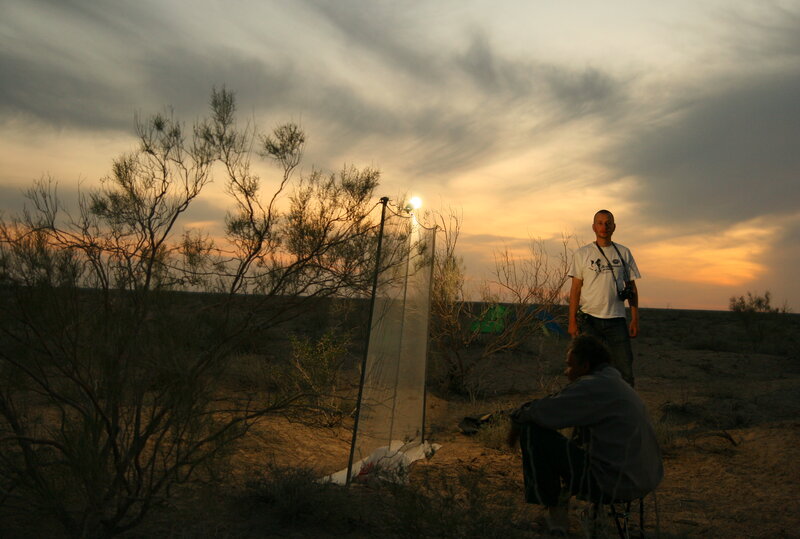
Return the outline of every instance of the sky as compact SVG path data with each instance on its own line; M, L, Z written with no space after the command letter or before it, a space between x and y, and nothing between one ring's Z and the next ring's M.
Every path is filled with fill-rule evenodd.
M639 1L381 0L135 0L0 0L0 211L9 216L23 207L22 191L42 176L54 178L64 199L98 185L116 157L135 148L134 116L170 110L189 125L207 114L211 89L223 86L236 93L239 117L265 131L285 122L299 123L308 135L302 172L371 166L382 170L377 196L419 195L429 208L454 210L462 216L459 249L471 284L492 278L494 254L505 249L524 257L533 238L554 248L566 234L572 247L593 240L592 215L601 207L613 211L618 226L613 240L631 248L643 278L638 283L641 307L726 310L731 296L770 291L775 305L800 311L800 5L800 1L704 0ZM228 203L213 185L192 211L189 225L220 229ZM264 183L278 180L277 172L264 168Z

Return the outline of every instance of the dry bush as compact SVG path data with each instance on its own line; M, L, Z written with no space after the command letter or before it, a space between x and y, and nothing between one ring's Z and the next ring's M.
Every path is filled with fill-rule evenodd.
M260 135L250 125L241 130L235 123L233 93L213 90L210 117L196 124L190 134L168 113L137 122L139 149L116 159L101 188L81 197L77 216L64 212L52 181L37 182L29 192L29 206L22 215L0 225L0 520L34 523L50 517L71 537L110 537L137 527L154 508L167 502L176 486L214 469L214 465L259 417L313 403L322 389L317 380L302 387L254 381L250 390L231 391L231 361L242 354L265 355L270 349L267 332L308 312L318 299L334 296L363 297L375 263L370 258L376 239L372 197L379 175L377 170L348 168L330 176L317 171L293 181L306 138L297 125L282 125L268 135ZM226 235L220 248L202 232L178 232L178 222L211 180L214 170L222 170L234 206L226 218ZM254 152L276 163L282 172L275 192L265 196L250 165Z
M548 320L544 317L553 313L560 316L562 309L557 309L568 270L567 238L563 238L558 251L553 255L542 240L531 240L526 256L517 256L507 249L496 252L493 278L482 283L482 302L469 302L466 298L463 260L455 254L462 220L460 216L451 211L436 216L443 240L438 243L434 263L434 282L431 304L431 360L437 365L429 371L437 376L446 392L468 396L472 401L483 396L480 377L470 375L498 354L522 351L533 336L542 335ZM503 313L492 332L483 332L481 328L492 314L499 311Z
M528 536L514 525L514 501L506 494L498 491L478 472L461 473L455 477L425 477L411 484L404 485L388 482L373 482L368 485L355 485L349 488L318 482L316 473L308 468L271 468L263 477L250 483L246 497L251 511L267 515L261 527L264 536L283 536L289 532L325 537L345 534L356 537L416 538L421 537L461 538L468 537L512 538Z
M511 421L509 416L505 414L494 414L490 420L477 431L476 438L481 444L492 449L507 452L515 452L516 449L509 447L507 440L509 431L511 427Z
M392 532L387 536L403 538L437 537L454 539L468 537L508 538L528 536L526 532L516 527L515 520L515 499L519 492L511 494L499 490L478 471L463 471L455 477L425 477L417 483L408 487L393 486L390 490L392 495L388 498L386 510Z
M778 316L791 313L786 303L781 307L774 307L771 302L772 300L770 292L766 291L762 297L748 291L746 296L730 297L730 310L735 313L742 326L745 335L754 351L760 350L768 335L774 333L775 326L779 324Z
M347 520L354 516L351 506L351 497L345 488L331 483L320 482L318 472L309 468L295 467L283 467L272 465L267 467L262 477L249 482L247 497L266 508L275 527L274 531L278 531L282 528L295 528L309 526L323 526L330 529L347 526Z
M297 393L306 395L305 404L315 412L315 416L323 425L328 427L340 424L343 418L351 414L355 408L355 401L351 385L345 382L342 371L349 355L350 340L348 335L340 332L328 331L316 340L306 337L293 337L291 341L293 350L291 360L286 371L286 376L282 378L283 383L293 385Z

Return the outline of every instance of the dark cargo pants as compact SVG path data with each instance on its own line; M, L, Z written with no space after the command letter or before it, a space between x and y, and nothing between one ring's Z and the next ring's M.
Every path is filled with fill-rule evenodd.
M526 502L551 507L558 505L569 495L576 495L582 499L591 499L601 496L599 487L590 472L586 452L573 441L568 439L558 432L532 423L519 424L520 430L520 444L522 451L524 485Z
M579 316L579 332L585 334L595 336L603 342L609 350L611 357L611 365L620 371L623 378L633 387L634 383L633 366L633 354L631 345L627 320L623 317L606 319L594 317L584 313Z

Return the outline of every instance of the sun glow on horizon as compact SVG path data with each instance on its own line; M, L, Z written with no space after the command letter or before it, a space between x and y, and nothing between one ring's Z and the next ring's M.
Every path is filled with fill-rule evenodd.
M719 234L700 234L693 236L687 236L639 246L636 250L638 264L648 276L679 281L724 286L739 286L756 279L768 271L767 267L759 261L762 255L768 251L779 233L779 228L763 226L759 219L737 225Z

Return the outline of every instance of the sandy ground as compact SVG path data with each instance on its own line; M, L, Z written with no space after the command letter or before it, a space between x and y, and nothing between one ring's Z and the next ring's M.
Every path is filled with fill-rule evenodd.
M662 442L666 475L659 489L646 500L646 529L650 537L800 537L800 346L800 315L783 315L779 330L773 328L753 339L731 314L696 311L642 310L641 336L634 343L637 388L647 405ZM559 380L566 340L550 343L537 359L533 353L508 354L495 358L482 376L486 392L482 400L446 399L431 392L426 400L429 440L443 445L431 459L415 463L411 473L412 481L431 476L456 478L463 473L480 474L484 485L509 494L523 528L529 526L530 512L522 500L521 458L518 451L488 447L479 437L463 435L457 425L465 415L507 409L543 394L543 381ZM283 420L272 420L255 428L234 455L235 468L243 477L260 474L266 462L307 466L328 474L346 466L351 434L347 425L334 428L314 428ZM582 537L577 515L573 516L570 536ZM530 523L530 537L541 536Z
M800 537L800 350L790 341L782 355L748 352L749 342L738 351L709 350L696 339L704 334L726 334L720 324L731 323L730 313L718 313L653 311L642 319L642 334L634 343L637 386L664 441L665 478L657 492L646 500L646 527L650 533L664 537ZM520 457L481 447L475 441L444 426L442 450L424 466L488 468L501 486L510 482L521 486ZM453 425L459 413L450 402L431 401L433 421ZM506 369L518 382L524 363L509 359ZM800 318L793 314L793 325L775 338L793 338ZM521 395L505 395L498 402L526 398ZM732 339L718 348L737 348ZM725 329L738 331L735 323ZM538 372L532 368L530 378Z
M665 478L655 495L647 498L646 527L651 534L666 537L800 537L800 350L796 343L798 315L792 315L792 325L773 334L774 338L790 339L781 355L750 352L750 343L729 338L708 346L707 336L741 332L729 313L651 311L642 318L642 334L634 343L637 389L646 403L664 444ZM444 426L442 450L424 466L463 466L490 470L500 485L521 485L520 457L478 446L475 441ZM459 412L451 402L431 401L433 421L453 425ZM506 369L517 384L525 362L508 359ZM504 405L510 399L524 400L527 394L506 395L497 402ZM537 369L531 369L530 378L536 378ZM724 352L704 348L725 348ZM765 348L763 341L755 348Z

